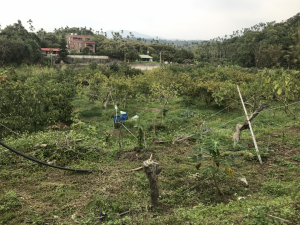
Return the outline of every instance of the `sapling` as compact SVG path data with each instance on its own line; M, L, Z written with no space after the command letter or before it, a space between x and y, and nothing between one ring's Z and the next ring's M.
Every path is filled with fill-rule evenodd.
M209 175L212 175L215 187L220 195L224 195L222 191L219 187L216 179L216 175L221 171L221 166L224 166L225 171L231 179L233 176L233 171L230 166L234 163L234 153L227 154L223 149L225 148L221 146L221 139L217 138L209 138L202 135L199 137L200 144L193 148L192 147L192 151L198 152L198 154L188 155L192 160L197 163L196 168L201 173ZM201 161L208 161L209 163L205 168L201 167Z
M143 148L144 138L144 128L143 124L140 123L142 122L138 121L137 125L136 123L134 127L138 128L137 141L138 148L141 149Z

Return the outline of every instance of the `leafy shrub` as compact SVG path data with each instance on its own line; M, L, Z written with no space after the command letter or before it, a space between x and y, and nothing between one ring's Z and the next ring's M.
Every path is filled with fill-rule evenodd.
M76 95L76 87L73 78L72 80L73 72L67 69L59 71L48 69L39 70L33 67L26 67L21 70L15 70L11 69L8 74L9 79L5 82L1 82L0 89L1 94L0 99L1 104L0 111L1 116L0 121L13 130L17 130L23 132L27 130L31 131L43 128L44 126L52 124L59 120L68 121L70 118L73 107L70 100ZM2 126L0 129L0 137L4 137L9 133Z
M119 64L117 62L113 62L113 63L109 65L110 70L115 71L113 72L117 72L119 69Z
M95 61L91 62L89 65L89 69L94 70L96 70L98 66L98 63Z

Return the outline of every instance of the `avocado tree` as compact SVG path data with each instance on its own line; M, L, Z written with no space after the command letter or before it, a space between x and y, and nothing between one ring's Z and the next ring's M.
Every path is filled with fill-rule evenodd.
M0 113L1 115L0 122L15 130L22 132L26 130L30 131L39 129L45 126L60 120L70 120L72 109L71 99L72 99L76 92L76 87L74 83L69 80L67 82L67 75L61 77L59 73L52 72L51 74L44 71L39 71L38 73L34 73L31 71L25 74L12 70L6 73L8 78L0 84Z

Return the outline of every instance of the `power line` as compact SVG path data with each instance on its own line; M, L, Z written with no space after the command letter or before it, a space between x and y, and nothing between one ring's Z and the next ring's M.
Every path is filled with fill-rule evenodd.
M270 111L281 108L284 108L288 106L293 105L300 103L300 101L299 101L297 102L296 102L289 104L285 106L282 106L269 109L261 111L260 113ZM225 123L221 125L210 130L211 131L212 131L223 126L228 124L238 119L245 117L246 116L240 116L242 117L235 118L235 119Z
M22 138L30 142L32 141L30 141L19 134L15 132L1 123L0 124L2 126L13 133Z

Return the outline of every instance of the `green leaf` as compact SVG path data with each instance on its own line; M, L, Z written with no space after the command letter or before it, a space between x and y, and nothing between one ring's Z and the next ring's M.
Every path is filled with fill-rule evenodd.
M187 157L193 160L193 162L197 162L196 163L203 160L203 158L202 154L198 154L200 155L190 155Z
M278 93L279 96L282 92L282 90L283 89L279 88L277 93Z

